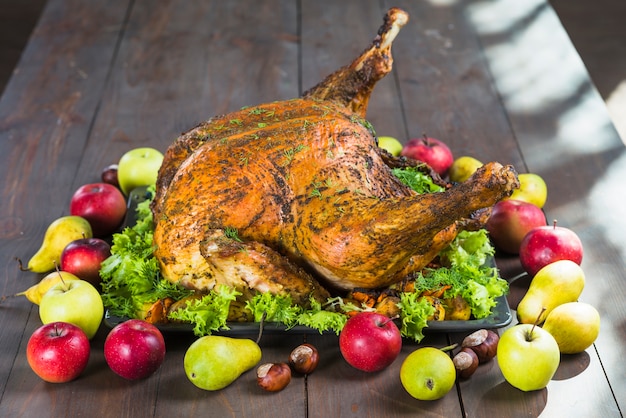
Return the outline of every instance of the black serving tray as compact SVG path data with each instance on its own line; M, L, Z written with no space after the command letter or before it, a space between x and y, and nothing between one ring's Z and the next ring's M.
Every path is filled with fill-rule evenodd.
M481 319L459 320L429 321L423 332L464 332L482 329L494 329L504 327L510 324L512 320L512 314L506 296L506 294L496 299L496 306L488 317ZM260 324L256 322L227 322L228 329L214 333L225 335L246 335L258 333ZM263 333L295 333L304 334L319 333L318 330L303 326L288 327L280 323L265 322L263 328ZM130 193L128 201L128 208L126 225L134 224L137 205L148 197L146 188L137 188ZM155 324L162 332L192 332L194 325L183 323ZM111 328L129 319L112 315L106 310L104 319L105 324ZM487 262L493 266L496 266L495 260L492 256ZM333 333L333 331L326 331L321 334Z

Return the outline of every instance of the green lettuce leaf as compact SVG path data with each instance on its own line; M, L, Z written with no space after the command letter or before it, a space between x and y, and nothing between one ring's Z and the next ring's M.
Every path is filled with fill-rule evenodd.
M241 293L230 287L223 285L218 285L206 295L199 299L188 300L185 307L176 310L170 313L168 318L190 323L194 325L193 331L196 336L208 335L215 331L224 330L228 330L227 321L231 301L235 300Z
M346 314L342 312L337 312L333 310L327 310L323 308L321 304L312 298L310 298L310 308L302 311L296 320L298 324L318 330L320 334L326 331L333 331L338 335L345 324L348 318ZM327 302L326 306L334 305L338 303L347 309L351 309L351 306L347 306L340 298L329 298Z
M246 301L246 307L252 314L255 322L260 322L265 314L265 322L278 322L290 327L296 324L297 317L301 309L299 306L293 304L290 295L277 295L268 292L256 294L251 300Z
M400 301L398 305L402 311L400 332L403 337L412 339L419 343L424 338L423 329L427 327L427 318L434 313L435 309L427 300L423 298L417 293L405 293L400 293Z

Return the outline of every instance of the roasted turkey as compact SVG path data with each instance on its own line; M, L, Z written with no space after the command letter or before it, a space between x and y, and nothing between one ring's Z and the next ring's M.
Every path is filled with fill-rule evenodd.
M486 216L471 217L482 209L490 207L519 186L515 169L495 162L486 164L465 182L448 187L447 191L419 195L401 183L391 171L392 167L421 164L416 161L394 157L379 148L372 128L365 118L369 98L376 82L390 72L392 66L391 43L409 17L403 10L391 8L371 46L349 65L340 69L296 99L258 105L210 119L180 136L167 150L159 175L152 207L155 223L155 253L165 278L189 288L206 291L221 283L234 287L247 296L257 291L290 294L296 303L306 304L310 296L322 301L330 295L328 289L378 288L390 285L421 269L452 241L461 229L484 221Z

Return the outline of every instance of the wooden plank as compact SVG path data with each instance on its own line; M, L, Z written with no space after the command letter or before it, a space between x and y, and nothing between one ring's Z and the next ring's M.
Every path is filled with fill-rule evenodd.
M2 184L0 191L0 250L4 267L1 282L2 294L12 294L23 290L37 281L42 275L18 271L14 257L21 257L26 261L38 249L47 226L57 217L67 214L69 201L72 193L71 185L84 149L85 141L106 80L110 60L113 55L127 8L127 2L118 2L114 5L87 4L80 1L56 1L49 2L0 101L0 155L4 156L0 169ZM0 392L3 396L0 406L0 416L11 416L31 406L37 397L55 400L54 393L48 395L44 389L45 385L34 375L25 362L25 344L38 319L38 313L24 298L4 303L0 318ZM50 410L48 405L41 411Z
M406 1L390 2L384 4L402 7L409 13L411 21L401 33L395 46L396 70L403 109L409 137L418 137L426 134L442 140L448 144L456 157L470 155L484 162L493 160L523 168L523 163L510 125L501 107L499 95L493 84L490 72L483 57L476 53L482 48L476 37L475 28L464 18L465 2L438 3Z
M253 8L243 2L194 2L192 7L185 2L175 1L161 2L157 9L151 2L137 1L134 5L129 23L114 69L79 172L80 178L88 177L94 168L104 167L129 149L145 146L153 147L163 152L179 134L214 116L236 110L244 106L290 98L298 96L297 19L296 5L275 1L264 2Z
M626 315L622 301L626 296L624 255L626 250L622 235L624 224L617 212L622 198L615 191L623 189L623 168L625 164L626 150L610 121L600 96L591 84L584 66L552 9L543 1L524 2L500 1L488 7L476 6L467 10L469 18L478 31L489 65L515 133L528 170L541 175L548 183L549 197L544 209L549 219L558 219L560 225L572 228L581 238L586 252L582 265L588 279L580 301L591 303L599 310L602 319L601 332L595 347L574 357L564 356L557 378L548 385L548 403L544 412L583 416L588 415L616 416L626 408L626 379L622 371L622 359L626 353L623 343L626 336L622 320ZM568 390L551 390L557 385ZM606 385L605 371L612 387Z

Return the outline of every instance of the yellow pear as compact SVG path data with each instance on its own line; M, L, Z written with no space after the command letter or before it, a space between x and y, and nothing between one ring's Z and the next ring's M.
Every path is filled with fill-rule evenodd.
M79 280L78 277L71 273L63 271L54 271L43 277L40 281L23 292L16 294L16 296L24 296L32 303L39 305L42 297L52 286L62 281Z
M580 353L593 344L599 334L600 326L600 316L597 310L590 304L579 302L570 302L558 306L551 311L544 323L543 328L551 334L557 342L561 353L570 354Z
M549 264L540 269L533 278L530 284L527 292L520 302L517 308L517 315L519 323L531 324L535 323L539 317L538 324L541 324L554 308L565 303L577 301L585 285L585 276L581 267L576 263L570 260L560 260ZM545 307L545 312L541 313Z
M55 269L55 265L60 265L60 257L64 248L72 241L83 238L92 238L92 232L91 226L87 220L78 216L65 216L57 219L50 224L45 233L41 247L32 257L29 261L27 266L30 271L37 273L45 273Z

